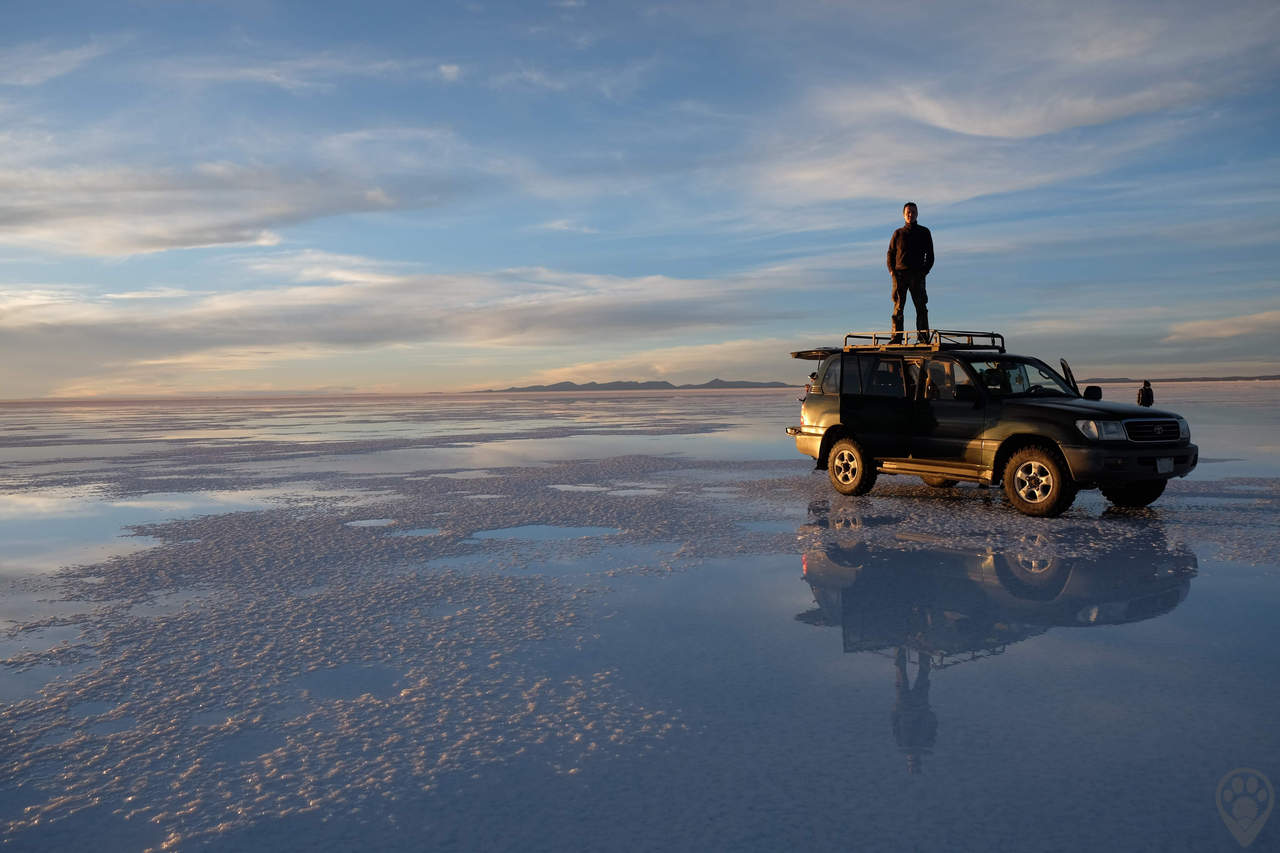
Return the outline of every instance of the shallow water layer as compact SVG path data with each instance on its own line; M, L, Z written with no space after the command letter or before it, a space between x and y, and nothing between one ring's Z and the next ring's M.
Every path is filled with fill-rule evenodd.
M414 400L152 407L0 408L0 526L29 555L0 579L0 836L16 849L71 850L91 832L102 848L471 850L666 849L1239 850L1218 808L1217 786L1227 780L1226 817L1265 805L1259 784L1230 788L1231 771L1246 767L1280 783L1279 680L1271 627L1280 597L1280 452L1272 443L1280 418L1276 389L1157 386L1158 402L1190 416L1205 463L1145 511L1118 511L1089 491L1059 520L1024 518L995 489L926 487L914 478L886 477L864 498L840 498L781 432L798 414L793 390L694 394L457 396ZM125 533L135 548L61 559L60 546L112 542ZM1261 827L1255 850L1276 844L1277 824Z

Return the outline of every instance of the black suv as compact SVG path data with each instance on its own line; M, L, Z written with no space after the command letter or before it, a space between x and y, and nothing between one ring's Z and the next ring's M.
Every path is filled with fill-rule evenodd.
M1186 476L1198 463L1198 448L1190 442L1188 422L1172 412L1102 401L1099 386L1087 386L1082 395L1065 360L1060 374L1038 359L1008 354L1000 333L929 330L919 332L920 344L895 343L892 333L849 334L842 346L793 352L792 357L821 361L802 402L801 425L786 428L801 452L816 459L838 493L857 496L871 490L879 473L919 475L929 485L946 488L962 480L992 485L1002 482L1010 503L1028 515L1058 516L1070 506L1080 488L1099 488L1111 503L1127 507L1147 506L1162 494L1169 478Z

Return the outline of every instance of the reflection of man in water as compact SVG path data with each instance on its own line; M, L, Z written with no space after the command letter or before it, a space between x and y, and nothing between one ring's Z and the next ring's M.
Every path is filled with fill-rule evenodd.
M918 667L915 685L910 685L907 669L908 660L906 647L899 646L895 655L896 678L896 701L891 715L894 734L899 749L907 754L908 773L917 774L922 771L921 756L931 752L936 740L937 719L928 702L930 663L930 656L924 652L918 652Z

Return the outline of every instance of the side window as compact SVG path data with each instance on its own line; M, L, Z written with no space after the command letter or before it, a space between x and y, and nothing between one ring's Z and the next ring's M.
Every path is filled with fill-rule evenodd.
M1013 393L1012 375L1018 371L1020 366L1013 362L1004 362L990 361L978 362L974 361L972 365L988 395L992 397L1003 397Z
M906 394L902 361L898 358L874 356L863 356L862 361L862 379L863 393L868 396L904 398Z
M925 391L926 399L947 400L954 400L961 396L956 393L957 388L963 386L974 387L971 378L961 364L947 359L935 359L928 362L926 369L926 380ZM975 394L969 394L966 399L976 399Z
M930 360L926 366L926 399L949 400L955 400L955 386L956 370L953 362L938 360Z
M837 356L828 360L825 372L822 378L821 389L824 394L840 394L841 359Z

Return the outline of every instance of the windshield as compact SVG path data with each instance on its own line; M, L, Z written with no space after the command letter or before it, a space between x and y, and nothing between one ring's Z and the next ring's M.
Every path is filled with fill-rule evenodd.
M1020 396L1045 396L1074 397L1078 396L1060 376L1045 364L1034 359L1000 358L987 361L975 361L969 362L976 376L989 395L998 398Z

